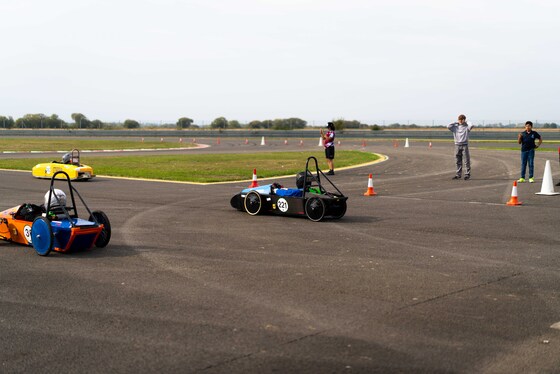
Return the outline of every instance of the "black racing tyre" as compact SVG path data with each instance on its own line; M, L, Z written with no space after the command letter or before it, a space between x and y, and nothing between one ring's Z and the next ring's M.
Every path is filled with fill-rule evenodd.
M338 202L331 207L331 215L334 219L338 219L342 218L345 214L347 209L347 204L345 200L343 200Z
M111 236L111 225L109 220L105 213L101 211L93 211L88 220L93 222L97 221L98 223L103 225L103 229L97 238L95 242L95 246L99 248L103 248L107 246L110 240Z
M262 208L262 201L261 196L258 192L252 191L251 191L245 196L244 203L244 207L246 212L251 215L255 215L259 214Z
M324 218L326 209L325 204L322 199L316 197L312 197L307 200L305 204L305 212L308 218L313 221L316 222L320 221Z

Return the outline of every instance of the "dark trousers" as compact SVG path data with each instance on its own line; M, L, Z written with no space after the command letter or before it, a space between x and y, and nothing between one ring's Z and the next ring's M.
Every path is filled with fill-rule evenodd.
M526 151L521 151L521 178L525 178L527 163L529 166L529 178L533 178L534 170L534 159L535 151L533 148L532 150Z

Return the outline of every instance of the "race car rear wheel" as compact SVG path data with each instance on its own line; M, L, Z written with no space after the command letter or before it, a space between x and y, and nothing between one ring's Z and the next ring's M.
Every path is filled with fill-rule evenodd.
M51 251L53 247L54 241L54 237L51 226L50 222L44 217L36 217L32 224L31 231L31 235L32 245L38 255L47 256Z
M107 246L110 240L111 236L111 227L110 222L108 218L104 212L100 211L93 211L89 217L89 221L96 221L100 224L102 224L103 228L101 232L97 238L95 242L95 246L99 248L103 248ZM95 220L94 219L95 216Z
M316 222L320 221L324 218L326 209L325 204L320 198L314 197L307 200L305 204L305 213L309 219Z
M262 206L262 201L261 197L259 193L254 191L250 191L245 197L244 202L244 207L246 212L251 215L256 215L260 213Z

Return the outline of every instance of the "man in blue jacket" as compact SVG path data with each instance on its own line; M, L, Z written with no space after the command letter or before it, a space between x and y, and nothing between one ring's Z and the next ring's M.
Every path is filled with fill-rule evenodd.
M539 147L542 143L542 138L537 132L532 130L533 124L531 121L527 121L525 125L525 131L524 131L518 135L518 144L521 144L521 176L518 182L520 183L525 182L526 166L529 165L529 182L532 183L534 182L533 174L534 172L534 159L535 149ZM536 139L538 139L538 144L534 144Z
M458 122L451 123L447 127L453 134L454 138L456 163L457 167L455 176L451 179L460 179L462 175L463 163L463 159L464 157L465 167L464 179L466 180L470 179L471 170L470 165L470 155L468 145L469 133L474 126L469 122L466 121L466 116L462 114L458 116Z

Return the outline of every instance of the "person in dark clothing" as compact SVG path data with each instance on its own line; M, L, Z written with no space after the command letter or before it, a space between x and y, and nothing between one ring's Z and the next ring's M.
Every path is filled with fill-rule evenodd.
M320 130L321 134L321 138L322 138L325 149L325 155L327 164L329 168L327 175L334 175L334 166L335 148L334 144L335 134L335 127L332 121L327 124L328 131L323 133L323 129Z
M521 171L520 178L517 182L521 183L525 182L525 178L527 163L529 166L529 182L532 183L534 182L533 174L534 176L534 161L535 149L539 147L542 143L542 138L537 132L532 130L533 124L531 121L527 121L525 125L525 131L524 131L518 135L518 144L521 144ZM538 144L535 144L535 142L538 138Z

